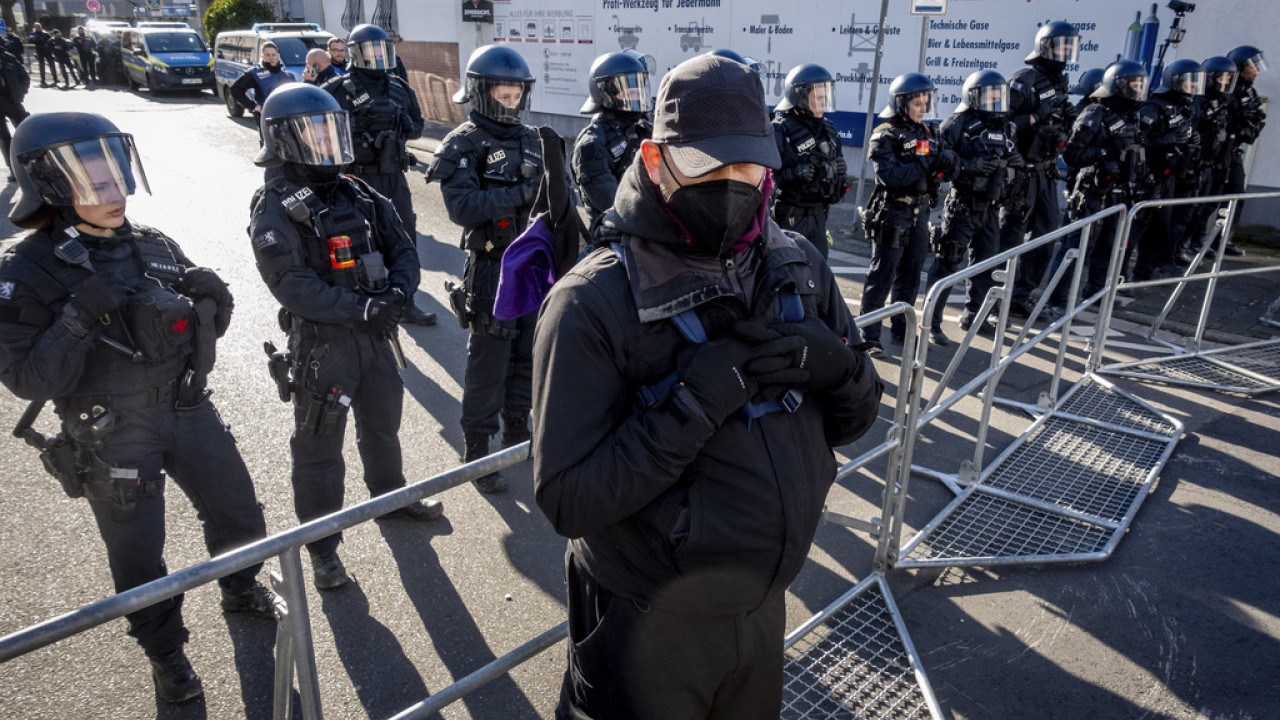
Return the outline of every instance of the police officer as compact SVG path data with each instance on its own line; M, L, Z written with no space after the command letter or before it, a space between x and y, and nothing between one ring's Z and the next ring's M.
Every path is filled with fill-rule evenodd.
M251 69L240 76L232 85L230 89L232 99L243 108L252 111L256 123L260 125L261 106L273 91L284 84L296 82L297 78L285 68L275 43L268 41L260 45L260 67ZM251 97L249 91L254 93Z
M1201 65L1205 73L1205 93L1200 104L1200 124L1197 130L1200 137L1200 162L1197 173L1199 180L1195 195L1200 196L1222 195L1235 154L1229 133L1229 126L1233 113L1235 99L1233 93L1237 80L1238 70L1235 62L1224 56L1215 56L1206 59ZM1174 209L1175 218L1179 218L1181 210L1190 214L1179 240L1175 263L1184 266L1190 265L1200 248L1206 222L1217 209L1217 205L1198 204Z
M958 166L956 154L943 147L939 137L923 120L935 109L936 87L928 77L919 73L906 73L895 78L890 87L891 101L879 115L883 122L875 128L870 139L869 156L874 168L876 186L869 201L864 226L872 243L872 255L861 303L861 315L882 308L892 292L892 301L914 303L919 291L920 277L928 246L930 208L935 203L940 182L951 180ZM862 330L869 354L875 357L884 356L880 341L881 325L877 323ZM891 319L891 334L895 342L902 343L905 333L905 320L899 315Z
M447 283L451 303L463 326L470 329L462 405L461 425L464 433L464 462L487 456L490 437L498 432L500 416L505 447L529 440L528 418L531 400L532 347L535 313L512 320L499 321L493 313L503 251L525 228L544 167L537 131L521 122L520 114L527 106L534 78L518 52L497 44L475 49L467 63L465 87L452 97L456 103L471 103L470 117L447 136L437 150L426 180L439 182L449 219L463 228L461 246L468 254L462 288ZM497 472L473 482L480 492L500 492L507 484Z
M52 53L55 85L57 81L57 70L61 68L65 89L81 82L71 58L71 52L75 49L71 41L63 37L60 29L54 29L48 45Z
M57 82L57 70L54 62L50 43L51 37L49 33L44 30L39 22L31 24L31 32L27 40L34 48L40 70L41 82L41 87L49 87L49 83L45 80L46 64L53 73L55 86Z
M578 135L572 152L571 171L592 222L613 205L613 198L623 173L629 167L642 140L650 138L652 101L648 71L642 59L630 53L615 52L597 56L590 69L589 96L579 112L594 114L590 122Z
M97 41L91 36L87 34L84 26L78 26L76 30L76 35L71 41L78 53L85 82L92 82L96 84L100 82L97 71L96 54Z
M288 334L288 367L272 368L282 398L293 399L295 429L290 441L295 510L303 523L341 509L344 492L343 442L348 410L353 413L366 486L374 497L405 487L399 433L403 400L403 383L396 367L398 313L417 288L420 273L415 250L390 202L360 178L339 173L353 158L347 115L330 94L305 82L276 90L262 107L264 146L254 161L260 166L280 166L283 171L255 194L249 231L260 273L282 308L281 324ZM336 550L341 538L339 533L308 545L317 589L339 588L350 580ZM388 516L423 521L440 518L444 506L430 499L398 509Z
M1100 102L1086 107L1074 125L1062 156L1071 167L1079 168L1076 184L1068 203L1069 218L1074 221L1088 216L1116 203L1132 204L1142 199L1148 176L1143 138L1137 108L1145 99L1148 75L1142 64L1122 59L1107 68L1100 86L1093 94ZM1092 232L1085 294L1089 295L1101 289L1106 283L1117 216L1108 217L1096 231ZM1066 298L1061 284L1052 300L1061 309Z
M360 178L392 202L408 236L417 245L416 219L409 188L404 173L415 160L406 150L406 141L420 137L425 123L415 93L403 79L390 71L396 66L395 45L385 31L375 25L363 24L353 29L346 45L350 55L350 73L329 80L321 87L336 98L340 106L349 113L354 144L355 159L347 171ZM402 321L425 325L435 325L436 315L418 310L411 294L403 312Z
M1059 203L1057 162L1076 116L1074 106L1069 102L1066 66L1077 61L1080 35L1074 26L1061 20L1042 25L1036 34L1034 51L1024 59L1027 66L1010 77L1010 96L1011 118L1017 129L1017 148L1028 166L1015 180L1006 205L1001 212L1001 250L1008 250L1021 244L1029 231L1032 238L1057 230L1062 215ZM1043 246L1020 257L1013 292L1012 313L1024 317L1032 310L1031 293L1039 284L1052 256L1051 247Z
M1199 63L1189 59L1180 59L1164 68L1162 82L1141 112L1145 136L1148 140L1147 158L1154 180L1151 198L1177 198L1194 197L1198 190L1200 163L1200 111L1198 99L1203 94L1204 73ZM1174 256L1188 218L1183 212L1178 214L1178 222L1174 223L1174 207L1160 207L1147 210L1133 275L1136 280L1146 280L1175 273Z
M106 548L115 589L118 593L167 575L164 558L166 474L195 505L209 553L214 556L265 537L265 523L250 477L233 438L209 400L204 381L213 364L215 339L227 329L234 303L228 288L212 269L196 266L173 240L154 229L134 224L125 216L126 196L147 184L131 137L97 114L63 112L31 116L16 131L11 152L21 192L9 218L20 227L35 230L0 258L0 381L17 396L35 400L16 432L42 448L42 458L70 497L86 497ZM129 631L150 659L157 693L165 702L184 702L202 694L202 684L182 650L188 634L181 617L182 595L128 614ZM259 564L220 579L222 610L272 617L274 596L255 580ZM29 426L47 397L61 419L61 434L46 440Z
M776 106L773 122L775 137L782 159L782 168L776 176L777 189L772 215L780 227L802 233L826 259L829 248L826 226L830 205L838 203L849 189L846 164L841 151L841 140L832 122L823 115L834 108L834 82L830 73L818 64L806 63L793 68L787 75L783 100Z
M1237 64L1238 76L1234 93L1234 111L1228 128L1229 140L1233 146L1233 156L1224 190L1228 193L1242 193L1246 191L1244 164L1244 157L1247 151L1246 145L1251 145L1256 141L1265 125L1266 113L1263 107L1263 100L1253 86L1257 76L1268 69L1262 51L1255 47L1244 45L1231 50L1226 56ZM1245 252L1228 241L1225 248L1226 255L1243 256Z
M962 90L964 99L952 116L942 123L940 133L943 145L959 157L959 169L944 205L941 227L934 244L935 260L928 279L930 285L964 267L967 247L968 263L977 263L994 256L999 250L999 208L1009 184L1009 176L1023 163L1015 148L1013 124L1008 120L1008 85L1001 74L992 69L972 73L966 80ZM959 324L966 330L974 323L987 292L994 283L991 273L985 273L968 281L965 305ZM950 289L941 296L930 320L930 339L945 347L949 342L941 327L943 311Z
M29 114L23 103L29 86L29 77L24 82L22 78L12 79L3 75L0 70L0 152L3 152L5 162L11 164L10 147L12 137L6 120L16 128ZM20 59L12 57L7 49L0 49L0 68L6 63L21 63ZM17 179L11 169L8 175L8 182L13 182ZM24 75L26 69L18 75Z

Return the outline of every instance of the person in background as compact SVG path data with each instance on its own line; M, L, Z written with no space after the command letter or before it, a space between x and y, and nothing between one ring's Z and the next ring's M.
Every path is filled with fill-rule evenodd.
M305 60L306 66L302 73L302 80L307 83L318 86L323 84L333 77L338 75L332 64L330 56L325 50L314 48L307 52Z
M633 160L641 142L650 136L652 100L647 69L642 59L622 51L599 56L593 62L588 83L589 96L581 108L580 113L594 113L590 122L578 135L571 156L572 175L592 222L610 208L620 179Z
M79 56L84 81L87 83L91 82L98 85L99 79L97 72L96 51L97 44L92 36L87 34L84 26L76 27L76 36L71 40Z

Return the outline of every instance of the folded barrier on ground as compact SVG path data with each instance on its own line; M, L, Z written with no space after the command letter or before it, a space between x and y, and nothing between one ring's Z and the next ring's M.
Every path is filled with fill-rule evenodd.
M1195 258L1181 277L1126 283L1127 287L1136 289L1172 286L1172 290L1162 309L1146 333L1146 342L1158 344L1151 351L1165 350L1166 355L1099 366L1099 372L1111 376L1253 396L1280 390L1280 338L1211 349L1204 349L1204 339L1219 282L1229 278L1280 271L1280 265L1228 270L1222 268L1226 245L1234 228L1240 202L1244 200L1280 197L1280 191L1195 198L1146 201L1136 204L1127 214L1125 220L1126 238L1138 212L1152 208L1207 204L1211 206L1226 205L1216 216L1211 232L1202 244ZM1176 306L1184 289L1192 283L1207 283L1193 335L1180 345L1159 338L1156 334ZM1208 270L1199 271L1211 249L1216 249Z

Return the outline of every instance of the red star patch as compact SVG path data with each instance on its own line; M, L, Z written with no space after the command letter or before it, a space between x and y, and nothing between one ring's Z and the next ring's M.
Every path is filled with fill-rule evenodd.
M185 318L179 318L173 326L170 328L178 333L184 333L189 323Z

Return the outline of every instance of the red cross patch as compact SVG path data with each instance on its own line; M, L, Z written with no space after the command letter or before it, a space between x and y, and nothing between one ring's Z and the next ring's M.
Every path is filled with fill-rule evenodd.
M508 227L510 223L507 219L504 218L499 220L497 224L500 228L504 230Z
M171 329L180 334L185 332L186 328L189 323L185 318L179 318L173 326L171 326Z

